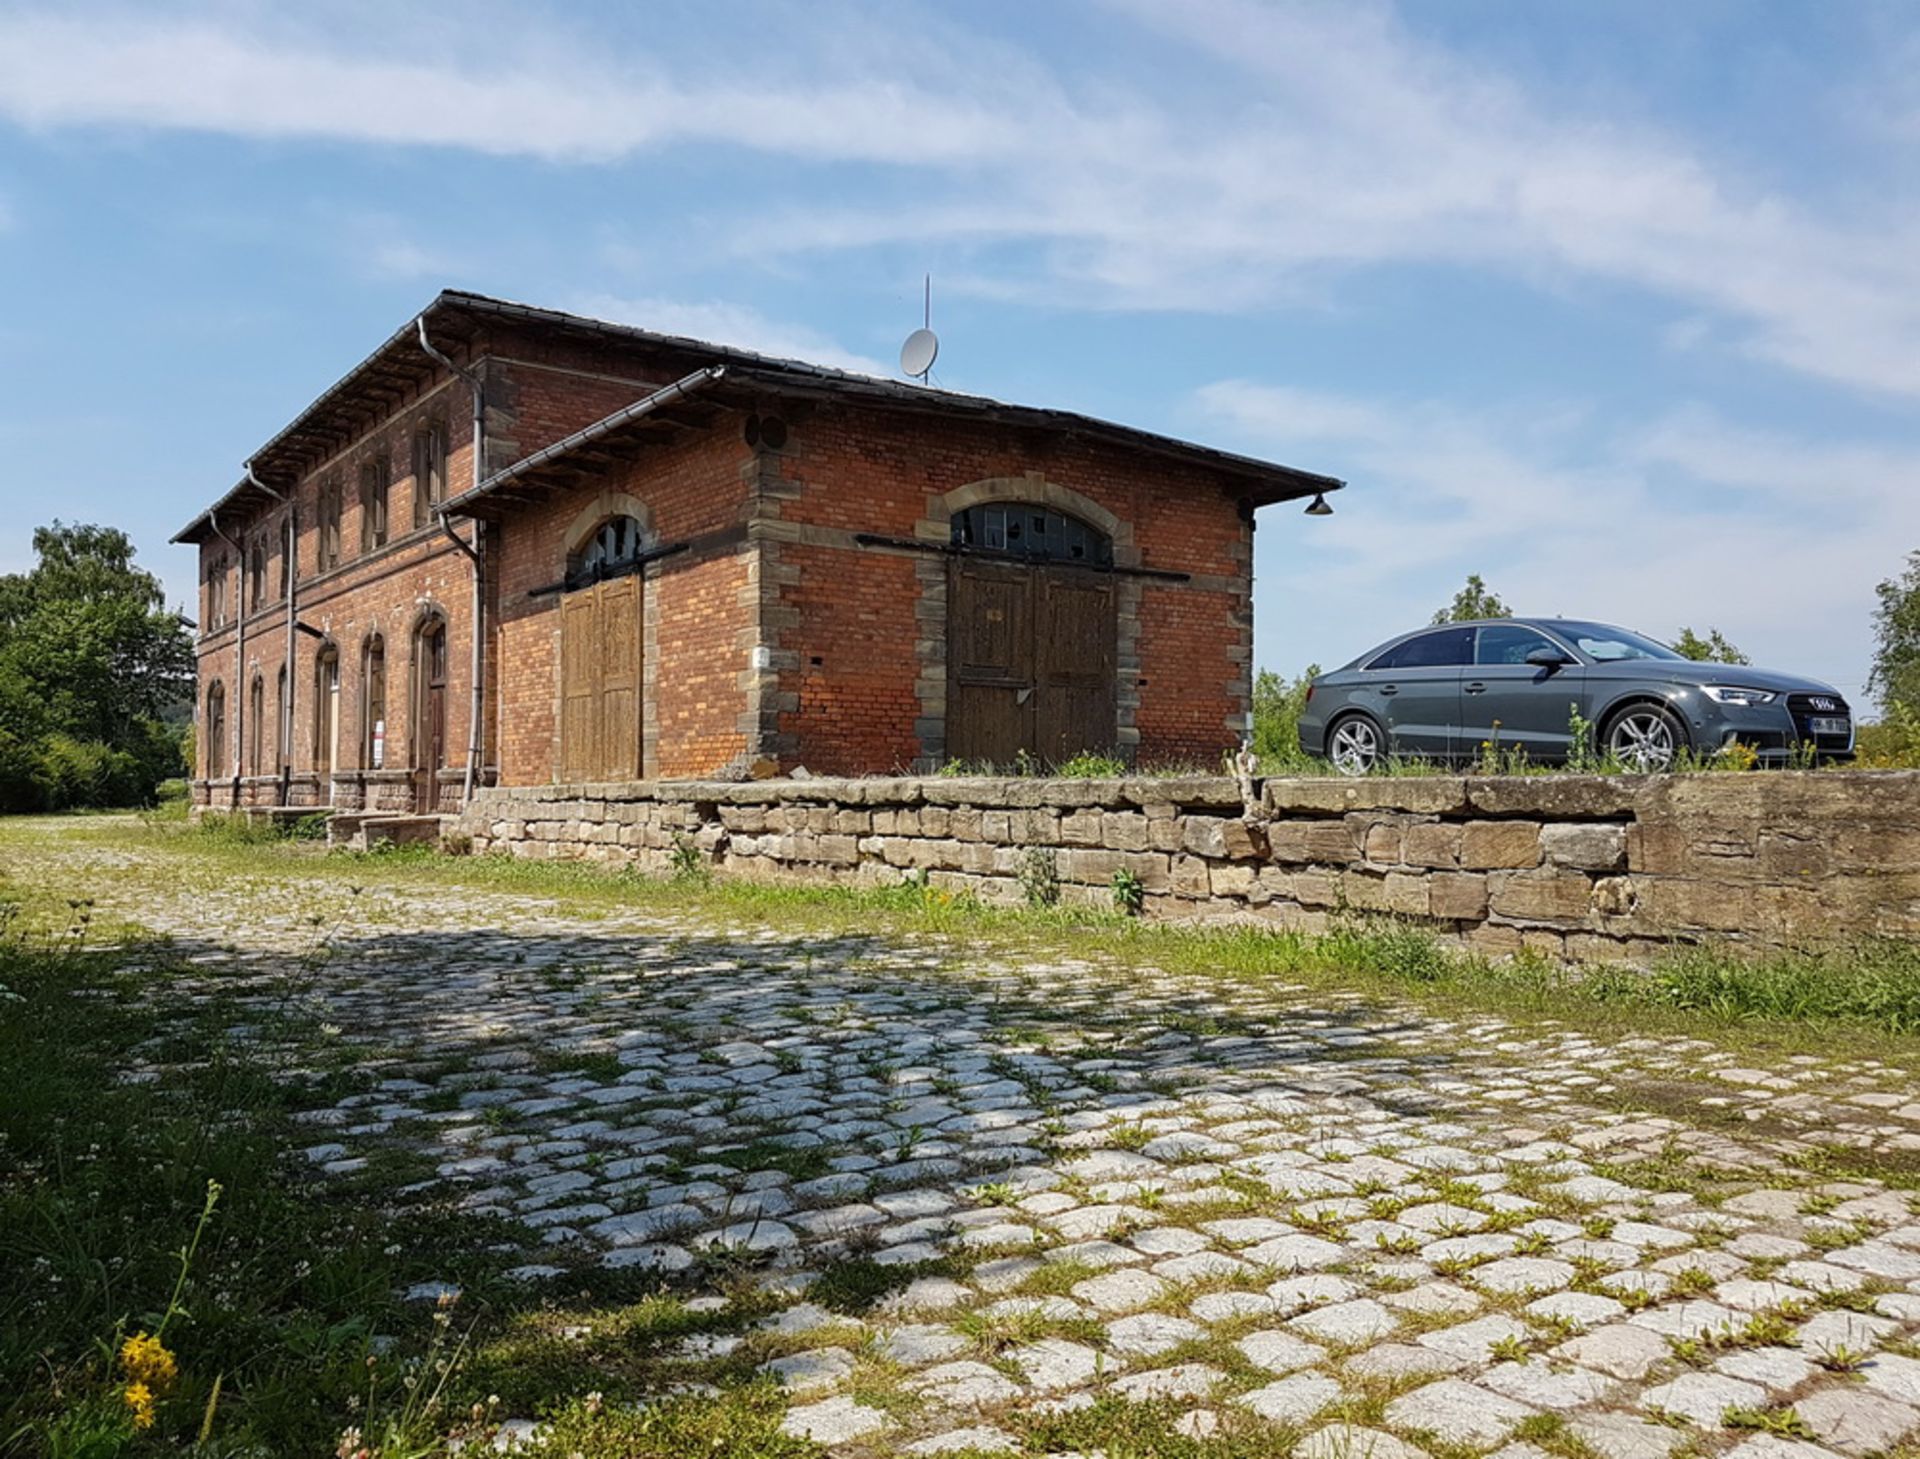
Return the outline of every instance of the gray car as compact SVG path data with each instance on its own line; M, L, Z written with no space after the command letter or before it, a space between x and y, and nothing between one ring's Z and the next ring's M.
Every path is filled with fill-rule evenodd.
M1531 762L1564 763L1573 745L1575 715L1593 727L1594 746L1633 770L1668 769L1685 750L1709 755L1737 741L1756 750L1763 762L1780 763L1809 754L1817 760L1845 760L1854 754L1854 723L1848 704L1835 689L1818 681L1742 666L1692 661L1641 634L1601 623L1565 619L1500 619L1428 627L1392 640L1312 682L1298 729L1303 751L1330 759L1343 774L1366 774L1389 756L1449 761L1472 760L1489 741L1504 750L1522 749Z

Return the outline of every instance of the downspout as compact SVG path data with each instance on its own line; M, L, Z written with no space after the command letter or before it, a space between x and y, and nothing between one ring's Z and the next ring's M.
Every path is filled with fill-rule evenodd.
M281 764L280 805L287 806L290 796L290 780L293 751L293 707L296 693L294 666L296 619L297 540L296 533L295 506L288 496L268 486L256 476L250 460L243 467L246 481L287 507L286 542L283 570L286 611L286 627L284 657L285 690L281 707L280 742Z
M244 739L246 693L244 652L246 633L246 616L244 610L245 558L241 548L218 527L216 509L208 508L208 521L212 532L232 549L237 566L236 621L236 672L234 686L234 752L230 810L239 812L244 759Z
M455 532L443 504L436 513L445 536L470 560L472 577L469 739L461 809L471 806L483 747L484 671L482 527L475 518L471 545ZM484 383L477 374L458 365L430 343L424 314L417 318L418 339L424 354L468 385L472 398L472 426L471 475L474 488L484 480L485 412Z

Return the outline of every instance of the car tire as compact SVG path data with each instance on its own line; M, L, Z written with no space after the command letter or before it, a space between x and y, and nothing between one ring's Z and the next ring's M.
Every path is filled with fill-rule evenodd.
M1609 717L1602 731L1601 742L1604 751L1630 772L1659 773L1672 769L1679 756L1690 746L1683 722L1665 705L1651 701L1640 701L1625 706Z
M1377 723L1364 714L1355 713L1342 716L1329 724L1326 741L1328 757L1339 774L1354 777L1364 776L1377 768L1385 758L1384 735Z

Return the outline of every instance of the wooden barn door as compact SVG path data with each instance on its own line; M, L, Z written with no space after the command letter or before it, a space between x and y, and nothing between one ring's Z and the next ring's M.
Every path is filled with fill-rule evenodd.
M635 572L565 594L562 601L561 692L561 754L563 779L571 781L614 781L639 779L642 773L642 616L641 577Z
M1084 751L1110 752L1116 737L1115 677L1117 646L1117 616L1112 578L1067 568L1040 568L1032 573L1035 598L1035 754L1054 766Z
M1009 764L1023 751L1053 765L1085 750L1109 750L1116 738L1115 673L1117 626L1112 578L1063 566L1017 564L960 558L953 562L949 575L947 753L953 759Z

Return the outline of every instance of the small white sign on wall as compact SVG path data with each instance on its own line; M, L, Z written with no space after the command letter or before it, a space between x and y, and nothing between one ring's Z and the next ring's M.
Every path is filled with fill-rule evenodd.
M371 740L371 768L378 770L384 767L385 720L379 720L374 723Z
M757 645L753 648L751 659L752 667L757 670L763 670L771 667L771 649L766 645Z

